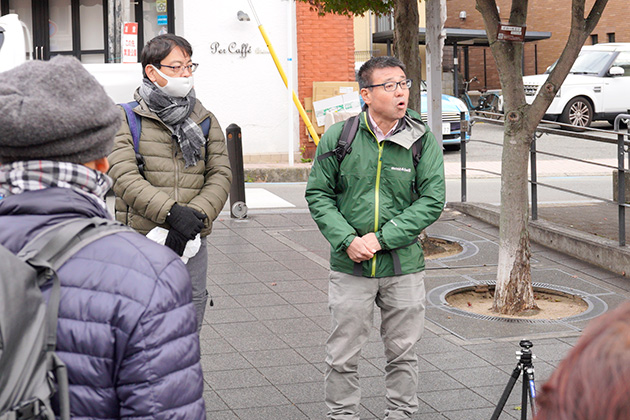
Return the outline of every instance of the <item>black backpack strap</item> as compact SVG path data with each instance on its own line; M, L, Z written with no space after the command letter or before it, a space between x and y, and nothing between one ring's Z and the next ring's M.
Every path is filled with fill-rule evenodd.
M421 138L415 141L412 146L413 160L414 168L417 168L417 164L418 165L422 155L423 149L423 145L422 136Z
M344 123L342 131L338 140L337 147L330 151L322 154L318 156L318 160L322 160L334 155L335 155L339 163L341 163L347 154L351 152L351 145L357 133L360 121L359 117L361 114L348 118Z
M71 256L87 245L104 236L121 231L132 231L129 227L112 220L94 217L96 218L78 218L57 224L43 231L25 245L17 256L43 274L40 278L40 287L51 278L53 282L47 312L48 334L47 341L47 349L54 350L56 343L56 332L60 292L60 284L56 272Z
M112 220L95 217L96 218L78 218L57 224L43 231L25 245L17 255L22 260L33 267L38 271L38 281L40 287L52 278L52 285L50 297L46 309L46 350L51 352L50 367L55 373L58 389L58 400L61 420L70 420L68 376L66 366L57 355L53 353L56 346L57 323L60 297L60 282L56 272L70 257L84 247L102 237L121 231L133 231L128 227Z

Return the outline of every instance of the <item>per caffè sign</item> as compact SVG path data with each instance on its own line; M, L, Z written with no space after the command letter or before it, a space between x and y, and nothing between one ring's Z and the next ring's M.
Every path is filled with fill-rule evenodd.
M245 58L248 54L252 53L252 46L247 43L243 43L231 42L228 44L222 44L219 42L213 42L210 46L210 52L213 54L231 54L238 55L242 58Z

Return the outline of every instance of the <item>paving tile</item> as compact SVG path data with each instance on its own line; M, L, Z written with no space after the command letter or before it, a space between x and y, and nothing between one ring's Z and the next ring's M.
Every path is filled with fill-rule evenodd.
M216 354L205 355L201 360L202 369L204 373L204 378L208 373L206 372L227 371L235 369L242 369L251 368L252 366L241 354L235 353L220 353Z
M245 388L249 387L266 386L272 385L257 369L251 368L246 369L232 369L224 371L216 371L209 374L205 375L205 380L214 391L224 389Z
M434 372L423 373L419 374L418 389L419 393L441 390L448 390L464 388L465 386L459 381L445 372L439 371L432 371Z
M419 396L423 401L440 413L450 410L456 410L482 408L492 407L492 405L489 401L469 389L461 388L463 389L445 390L421 393Z
M312 332L321 330L321 327L306 317L298 317L300 318L282 319L271 319L262 321L264 325L272 331L277 334L296 332Z
M256 307L250 307L248 310L256 319L261 320L286 319L291 319L306 316L296 308L290 305L282 304L272 306Z
M221 336L227 338L231 337L247 335L251 336L256 335L273 335L273 333L260 322L235 322L231 323L217 324L213 325L214 330L218 332Z
M290 346L279 338L272 335L236 335L234 336L226 337L226 341L239 352L246 352L264 350L270 350L287 348Z
M299 365L304 364L306 361L299 353L292 349L275 349L273 350L262 350L251 352L243 352L242 355L254 366L258 368L282 366Z
M321 372L310 364L306 364L283 366L279 366L264 368L259 368L260 373L273 385L274 385L309 382L318 382L322 384L324 383L324 377Z
M474 389L476 385L480 384L480 383L488 385L498 385L506 383L506 376L504 371L494 366L486 366L484 367L480 367L474 368L447 370L444 373L453 378L466 387Z
M252 387L236 389L232 389L218 390L217 393L222 400L233 410L260 407L278 406L289 405L293 400L289 401L286 397L273 386L263 386L261 387Z
M204 391L203 395L206 411L223 411L228 409L228 407L214 391Z
M229 322L235 322L254 321L256 320L255 316L250 313L247 309L240 307L242 308L218 309L213 309L211 315L206 319L209 324L217 324Z
M475 355L467 351L457 350L459 351L444 352L431 354L419 355L424 359L441 370L489 366L488 362L487 362Z
M252 309L259 307L265 307L283 305L287 305L287 302L281 297L278 294L270 292L269 290L264 288L260 288L261 292L254 294L245 294L239 295L234 297L239 304L245 308Z
M301 383L297 383L278 385L277 387L283 395L287 397L292 402L297 404L311 402L318 402L324 400L324 386L322 382L318 381L319 382Z
M281 406L266 407L242 409L235 410L235 414L242 420L276 420L283 419L290 420L307 419L308 417L300 409L293 405L283 405Z
M220 353L230 353L235 351L234 347L232 347L225 339L218 337L211 339L206 340L204 339L200 340L200 345L201 355L215 354Z

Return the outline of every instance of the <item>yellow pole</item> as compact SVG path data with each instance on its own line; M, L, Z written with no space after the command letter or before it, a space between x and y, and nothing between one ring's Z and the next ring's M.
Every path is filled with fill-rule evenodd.
M316 145L319 143L319 138L311 122L297 96L295 92L292 90L293 101L299 112L301 117L305 124L307 129L308 130ZM288 88L288 84L286 75L280 63L273 47L270 42L264 29L262 25L258 22L259 26L258 27L269 50L276 66L279 72L286 87Z

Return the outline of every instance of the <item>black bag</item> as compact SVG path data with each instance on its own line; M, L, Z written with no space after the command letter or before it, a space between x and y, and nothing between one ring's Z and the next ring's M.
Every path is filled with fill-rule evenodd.
M50 403L52 395L57 393L61 420L70 418L67 368L55 353L57 322L60 294L60 283L56 272L69 258L86 245L104 236L121 231L131 231L128 227L114 221L100 218L77 218L56 225L39 234L22 248L17 256L0 244L0 259L2 266L0 273L0 420L55 419ZM40 288L52 279L52 286L48 305L44 300Z

